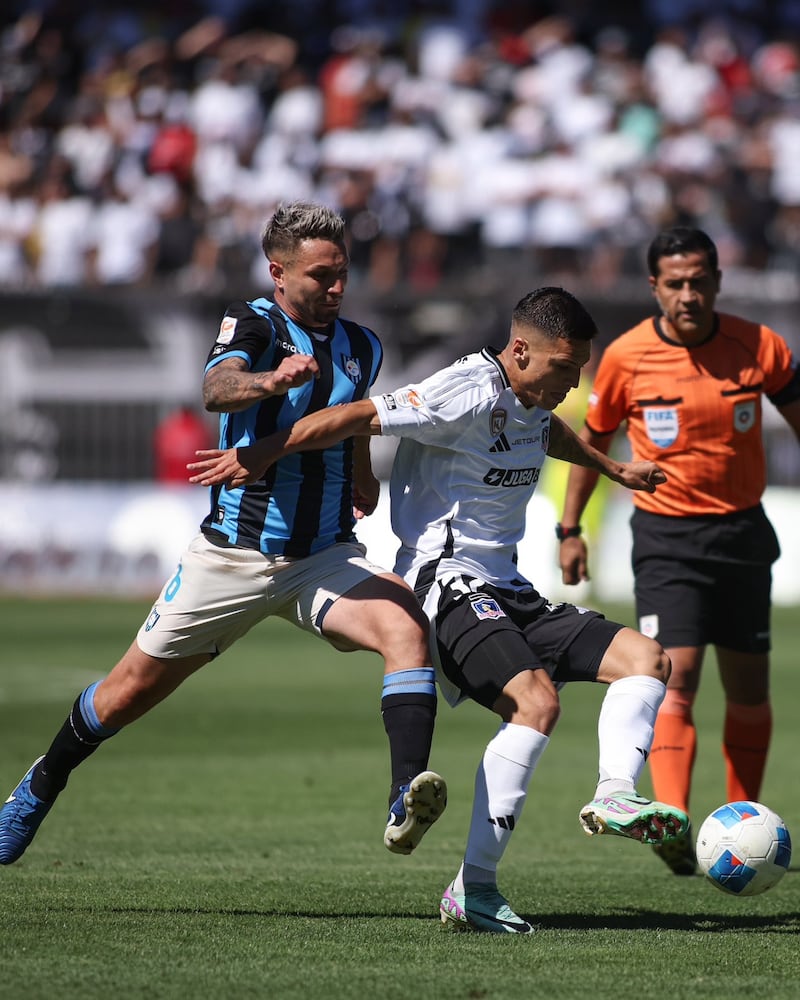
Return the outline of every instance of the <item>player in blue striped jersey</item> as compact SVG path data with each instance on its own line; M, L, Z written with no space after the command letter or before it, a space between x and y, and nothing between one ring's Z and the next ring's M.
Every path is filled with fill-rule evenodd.
M234 303L226 312L206 367L206 404L214 410L236 403L228 388L233 371L241 371L243 380L276 370L285 360L298 358L312 369L314 377L243 410L222 413L220 424L220 447L248 444L259 435L286 428L308 412L365 397L379 372L383 350L374 332L351 321L338 319L323 334L288 315L272 301L263 298L247 303ZM350 541L353 533L353 480L354 440L350 439L310 455L295 455L271 469L263 482L240 489L213 488L211 510L203 525L204 532L221 540L278 555L302 558L336 543Z
M381 710L390 745L391 786L384 844L395 853L409 854L446 805L446 783L428 768L436 706L434 676L427 639L428 624L410 588L397 576L368 561L354 534L355 520L375 510L379 487L370 467L368 438L341 440L322 450L287 457L251 486L212 488L210 511L127 652L105 678L83 690L46 754L33 764L0 811L0 864L11 864L23 854L74 768L107 739L164 699L195 671L219 655L264 617L279 616L322 638L339 650L367 649L380 653L385 664ZM304 415L366 398L380 368L383 349L372 330L339 317L349 267L343 219L329 209L306 202L280 206L265 228L262 244L274 285L274 302L264 298L232 305L224 315L206 367L202 393L207 410L220 413L220 445L244 446L267 434L287 429ZM331 826L351 823L352 796L347 794L342 813L331 812Z

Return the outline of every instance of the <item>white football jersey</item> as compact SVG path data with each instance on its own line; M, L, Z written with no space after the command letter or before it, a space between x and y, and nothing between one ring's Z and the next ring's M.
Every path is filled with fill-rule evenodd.
M497 585L518 587L529 583L516 571L517 544L524 534L526 511L546 455L551 412L535 407L528 409L519 402L494 351L488 348L463 358L421 382L373 398L384 435L403 438L397 449L391 480L392 528L401 541L395 568L414 588L423 566L430 579L463 572Z

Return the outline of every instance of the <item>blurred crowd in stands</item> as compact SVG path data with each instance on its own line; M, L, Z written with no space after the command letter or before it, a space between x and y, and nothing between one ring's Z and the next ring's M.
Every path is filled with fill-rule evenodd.
M526 261L540 274L584 280L601 291L623 275L642 274L644 247L659 226L684 223L703 227L719 245L723 268L798 270L800 252L800 3L795 0L664 0L540 3L515 0L260 0L165 0L132 4L5 0L0 11L0 288L168 283L183 292L262 287L268 278L260 247L261 226L279 200L319 199L340 209L351 224L352 280L386 293L399 287L422 292Z

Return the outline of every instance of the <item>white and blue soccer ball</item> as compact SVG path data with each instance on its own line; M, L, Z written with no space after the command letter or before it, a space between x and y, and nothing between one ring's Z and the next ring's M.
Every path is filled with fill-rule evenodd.
M778 814L763 804L752 801L740 801L725 804L713 811L700 826L696 840L696 854L699 867L711 882L722 891L739 896L749 896L763 893L777 884L786 872L791 858L791 838L787 826Z

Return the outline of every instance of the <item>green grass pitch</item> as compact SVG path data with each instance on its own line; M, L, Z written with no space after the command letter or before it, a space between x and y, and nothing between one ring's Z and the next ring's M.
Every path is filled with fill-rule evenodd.
M798 859L778 887L760 897L736 900L717 891L701 877L677 879L643 846L617 838L586 838L576 813L593 792L597 766L596 715L604 688L574 684L563 693L563 715L530 789L525 815L502 866L500 884L516 909L541 927L532 938L453 934L440 928L438 897L459 865L464 844L476 764L496 726L493 716L470 704L453 710L441 702L432 765L448 778L450 808L411 858L390 855L382 845L389 756L379 714L381 666L376 655L340 654L281 622L266 622L141 721L116 737L78 770L21 862L0 870L0 996L13 1000L208 998L438 1000L665 997L684 1000L800 997L800 888ZM59 728L79 689L108 672L149 609L143 602L65 602L6 599L0 603L0 792L7 793ZM800 846L800 782L797 777L800 623L798 609L777 609L774 618L774 741L762 798L782 815ZM724 800L720 690L711 652L698 704L699 743L693 810L696 823ZM632 624L631 610L603 609Z

